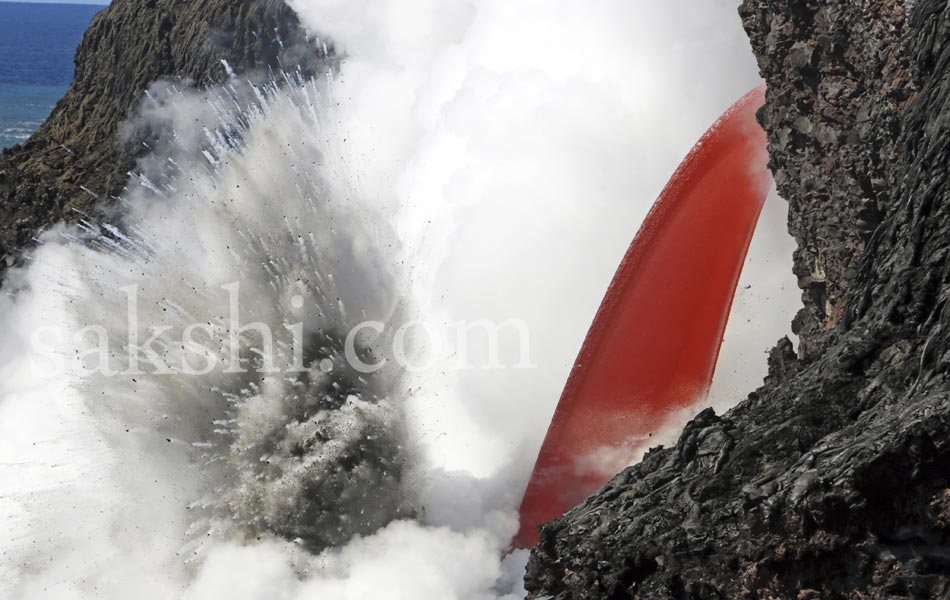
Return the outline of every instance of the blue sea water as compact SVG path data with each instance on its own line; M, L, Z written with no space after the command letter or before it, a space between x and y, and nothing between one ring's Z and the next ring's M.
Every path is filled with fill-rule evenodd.
M46 119L56 102L62 97L73 77L73 56L83 33L94 15L105 7L93 5L18 3L0 1L0 149L22 142Z

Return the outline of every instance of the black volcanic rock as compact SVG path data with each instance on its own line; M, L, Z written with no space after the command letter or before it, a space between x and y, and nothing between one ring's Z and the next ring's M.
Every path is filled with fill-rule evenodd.
M688 425L673 448L652 450L639 465L627 469L591 498L544 528L531 558L525 583L534 598L665 598L690 599L950 598L950 185L950 4L945 0L919 0L911 7L895 0L789 0L778 2L746 0L740 10L771 92L760 116L768 133L777 182L790 204L790 228L800 244L795 266L806 293L806 308L796 321L804 346L803 360L795 360L785 341L771 355L772 372L765 386L721 418L706 410Z
M769 135L773 170L779 190L789 203L789 230L798 243L794 269L802 289L804 308L792 324L801 341L799 355L808 362L823 351L829 333L842 317L850 282L854 277L867 240L880 223L888 206L894 202L894 186L887 180L889 164L900 159L899 117L913 93L910 71L911 54L901 44L906 18L903 3L893 0L872 0L864 2L745 2L741 9L743 20L755 48L762 76L768 81L768 103L759 116Z
M226 79L224 60L239 74L308 64L317 53L303 51L307 41L294 13L280 0L116 0L94 18L76 53L76 76L64 98L56 106L51 116L27 142L0 153L0 273L15 261L39 229L75 215L74 209L88 211L98 198L107 199L121 191L133 166L144 149L139 140L119 141L120 126L138 105L147 86L160 79L184 80L203 87Z

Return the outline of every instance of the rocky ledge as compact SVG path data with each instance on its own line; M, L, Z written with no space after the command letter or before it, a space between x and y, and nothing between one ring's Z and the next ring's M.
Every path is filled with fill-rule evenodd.
M898 0L790 0L782 2L747 0L739 8L770 91L760 118L769 135L773 167L781 193L790 203L790 229L800 244L795 263L806 305L794 324L803 342L798 357L786 339L771 353L771 373L764 387L722 417L706 410L688 425L674 447L655 449L581 505L544 527L528 567L527 586L534 598L695 598L950 598L950 304L950 5L946 0L919 0L912 5Z

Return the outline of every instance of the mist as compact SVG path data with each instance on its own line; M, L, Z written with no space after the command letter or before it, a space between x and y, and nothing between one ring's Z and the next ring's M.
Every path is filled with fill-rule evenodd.
M539 370L451 373L436 386L430 375L416 406L435 463L485 475L512 463L516 478L524 479L580 345L618 264L655 198L688 150L727 107L761 81L733 2L630 3L626 2L464 2L341 2L300 0L291 3L312 31L330 37L345 55L338 92L344 98L348 143L365 150L365 171L396 191L406 211L407 240L420 240L413 268L428 270L429 278L415 290L442 320L523 318L530 325L532 357ZM710 402L724 409L758 385L765 373L764 353L785 333L800 299L790 268L794 243L785 231L785 203L770 197L744 271Z

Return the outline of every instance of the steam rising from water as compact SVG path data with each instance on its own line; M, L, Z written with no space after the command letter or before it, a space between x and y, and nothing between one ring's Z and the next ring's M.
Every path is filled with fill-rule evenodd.
M83 218L77 228L48 232L29 269L19 274L24 288L10 313L11 327L38 326L28 314L39 305L59 321L36 337L24 327L22 334L41 343L42 363L34 355L11 361L16 370L38 377L48 374L76 400L58 408L59 395L9 391L2 407L36 411L44 404L62 411L62 433L50 443L65 444L73 459L85 456L90 441L101 447L109 464L90 466L100 487L113 480L128 504L142 487L152 488L183 528L169 538L181 563L201 559L206 539L243 541L278 536L313 550L343 543L358 533L371 534L395 518L411 516L412 510L402 486L407 449L398 405L404 392L399 373L389 369L364 378L344 359L344 337L360 320L398 320L404 295L399 291L398 245L376 202L371 209L357 191L334 134L320 121L331 113L316 82L288 77L282 88L235 83L209 95L155 88L147 101L173 124L188 119L192 128L172 127L136 178L120 223L95 224ZM41 491L9 480L7 502L33 514L14 543L32 546L56 515L46 514ZM97 526L120 538L139 535L150 518L127 521L121 513L96 516ZM54 552L52 564L39 566L28 560L21 569L84 569ZM200 131L205 140L182 140L182 133ZM75 543L69 530L49 532ZM88 586L99 582L101 573L90 572ZM44 418L37 411L26 423ZM266 324L266 335L252 324Z
M495 598L519 594L522 553L501 559L516 525L515 508L563 382L610 277L650 205L681 157L722 110L756 83L754 64L731 1L680 0L647 6L625 0L589 1L298 0L290 2L313 32L331 38L347 54L338 76L311 81L290 73L278 85L252 86L236 79L209 94L155 85L132 126L160 132L114 219L46 232L29 268L10 276L0 349L0 518L9 531L0 568L1 596L288 598ZM378 345L359 347L365 358L381 352L399 323L420 315L434 321L524 318L531 331L531 369L452 371L450 340L432 369L408 374L393 365L369 377L355 371L342 358L346 332L363 320L387 324ZM765 358L745 358L772 345L791 315L775 315L776 298L791 312L796 300L771 273L791 273L787 237L780 233L781 205L772 201L752 251L734 313L720 369L731 376L714 401L727 404L758 383ZM270 374L255 331L241 337L241 373L107 375L30 369L61 356L129 372L127 304L134 290L143 344L149 325L172 327L155 352L169 368L227 362L232 298L239 297L240 323L263 322L275 336L274 363L303 367ZM36 329L52 324L66 335L41 338L57 351L39 355L29 343ZM182 343L182 330L196 322L214 329L194 331L209 354ZM294 323L306 326L301 361L294 354ZM502 357L511 365L516 344L505 336ZM72 334L89 325L101 325L73 344ZM109 340L110 356L100 356L101 336Z

